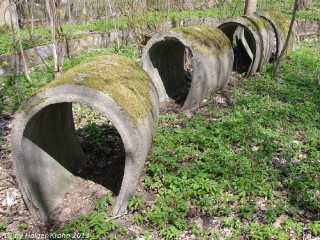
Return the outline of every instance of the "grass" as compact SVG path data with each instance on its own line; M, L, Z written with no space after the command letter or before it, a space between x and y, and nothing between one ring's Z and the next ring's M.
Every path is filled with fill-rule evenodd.
M251 80L235 81L231 83L230 92L234 105L210 106L204 114L194 114L190 119L183 114L169 113L160 116L159 128L154 139L154 145L142 177L145 191L130 200L129 209L134 216L134 224L147 239L161 238L170 239L193 235L198 239L219 239L223 237L230 239L244 238L261 239L302 239L308 230L313 237L319 236L320 230L320 166L319 162L320 156L320 89L316 82L317 69L320 65L320 41L304 41L298 50L291 52L283 64L278 78L271 80L272 64ZM126 229L115 221L107 222L98 220L103 217L108 217L99 206L91 215L74 220L60 231L67 233L74 233L76 228L78 232L89 233L92 239L106 236L112 239L129 239ZM210 219L218 224L202 230L193 219Z
M128 211L133 223L129 226L123 223L128 216L121 217L122 221L112 218L106 209L110 204L112 196L108 195L98 201L95 210L87 216L82 216L70 222L56 232L67 234L81 234L82 239L89 235L91 240L106 237L110 239L136 239L129 234L129 228L134 228L147 239L161 238L170 239L195 235L196 239L246 238L259 239L302 239L309 231L312 237L319 237L320 231L320 161L320 88L316 82L316 76L320 63L320 39L302 41L298 49L290 53L282 65L280 75L275 79L270 78L273 66L269 65L251 80L233 81L229 84L229 93L233 104L210 104L204 112L195 113L191 118L181 113L168 113L160 116L159 128L155 136L152 150L142 176L143 190L130 200ZM1 101L5 103L1 111L14 111L21 103L21 93L26 98L39 86L50 80L40 70L34 72L34 78L41 79L33 86L28 86L23 77L17 82L11 83L8 79L1 83L0 88ZM72 62L66 62L66 69L78 64L85 58L105 53L111 50L101 50L79 56ZM131 57L136 57L134 50L130 49L122 52ZM197 222L199 219L208 225L202 229ZM0 223L0 229L7 230L5 221ZM221 96L213 93L212 99Z

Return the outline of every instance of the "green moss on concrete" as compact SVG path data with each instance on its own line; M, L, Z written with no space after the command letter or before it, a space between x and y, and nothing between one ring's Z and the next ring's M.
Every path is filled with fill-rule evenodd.
M131 60L117 55L106 55L92 59L85 63L76 66L60 76L55 80L45 86L45 89L55 87L60 85L69 84L84 86L100 91L111 97L123 110L131 119L136 124L137 119L145 117L151 107L150 93L151 89L151 84L148 76L147 75L138 64Z
M277 12L269 11L261 14L268 16L274 22L281 32L282 36L281 37L285 39L287 36L289 30L290 24L290 19L289 19L283 14L279 12ZM293 35L292 35L293 37L295 36Z
M193 26L191 27L184 27L171 29L175 32L181 33L184 38L191 41L193 48L200 53L204 55L211 55L215 56L229 52L231 48L230 40L225 36L220 29L214 27L208 26Z
M25 110L24 111L24 116L27 116L32 110L33 109L37 106L44 102L49 98L46 97L44 98L40 98L36 103L31 106L30 106Z
M235 18L242 21L243 21L247 24L256 32L260 32L260 31L265 29L267 30L271 30L272 28L270 24L264 19L262 17L251 15L253 16L242 16Z

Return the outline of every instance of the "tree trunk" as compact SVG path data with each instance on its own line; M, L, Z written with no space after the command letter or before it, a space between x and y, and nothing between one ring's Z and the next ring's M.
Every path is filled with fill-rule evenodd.
M45 0L46 8L49 20L51 32L52 49L52 53L54 66L54 72L55 78L57 78L60 72L60 69L59 64L57 51L56 40L57 29L58 23L57 24L58 18L55 3L55 1L53 0Z
M249 15L255 13L257 8L257 0L246 0L245 2L245 6L244 13L245 15Z
M167 7L167 17L166 15L168 21L170 17L170 0L168 0L166 1Z
M30 5L31 9L30 10L31 18L31 33L33 33L34 29L34 4L33 0L31 0L30 3L31 7Z
M119 30L117 26L117 24L115 20L115 13L113 13L111 4L110 0L108 0L109 7L110 11L110 13L112 16L113 21L114 25L114 28L117 35L116 37L117 49L115 50L119 51L120 47L119 34Z
M67 43L68 47L69 58L72 59L73 57L73 32L72 23L71 6L71 0L68 0L68 12L69 28L70 36L69 43ZM67 42L67 39L66 40Z
M22 45L20 30L20 28L18 25L16 28L17 30L18 38L20 53L22 61L23 67L23 71L25 75L25 76L29 83L32 83L32 81L29 75L28 70L28 69L24 53ZM11 23L13 34L14 36L14 21L13 23L14 16L12 12L11 13ZM15 17L18 18L17 13ZM10 3L13 4L14 4L14 2ZM15 39L15 38L16 37L12 38Z

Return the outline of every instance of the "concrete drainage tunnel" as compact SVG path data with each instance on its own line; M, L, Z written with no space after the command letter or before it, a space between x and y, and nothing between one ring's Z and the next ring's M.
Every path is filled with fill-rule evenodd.
M172 98L176 98L177 102L183 105L186 97L190 89L191 79L192 75L191 73L192 65L188 73L185 67L185 57L190 51L177 39L171 39L165 37L164 41L155 43L150 50L150 59L154 68L158 69L159 75L162 80L164 87L168 97ZM190 60L192 60L192 54ZM177 98L180 96L180 99Z
M143 50L142 59L142 65L144 70L148 73L156 88L158 93L160 102L164 102L169 98L174 98L178 96L185 96L185 100L181 102L182 109L189 109L202 102L204 98L208 96L210 92L222 90L227 84L232 71L233 59L233 52L229 40L219 29L209 26L195 26L191 27L176 28L169 31L160 33L151 38ZM185 60L190 60L191 57L192 75L186 66Z
M160 104L171 98L175 99L183 110L191 109L202 101L213 92L222 90L227 86L232 70L238 70L250 77L271 59L274 48L274 40L276 36L276 59L284 42L289 23L283 20L279 21L281 15L264 14L263 16L244 16L222 21L217 28L212 26L196 26L176 28L156 34L149 40L142 53L142 66L129 59L115 55L108 55L94 58L73 68L42 88L32 97L26 103L16 115L13 123L12 142L12 158L19 186L26 204L33 216L43 219L49 219L51 214L70 187L74 176L85 163L86 158L76 134L72 112L72 103L82 103L96 110L108 119L115 127L123 142L125 163L119 193L113 206L113 214L124 212L130 198L134 193L151 146L153 134L156 130ZM292 34L289 50L294 47L294 35Z
M147 75L138 64L129 59L115 55L107 55L90 60L73 68L42 88L32 97L28 101L16 116L13 125L12 141L13 149L13 162L19 186L26 204L33 216L42 219L50 219L52 213L72 184L75 175L83 166L87 160L84 154L75 130L74 121L71 107L73 103L82 103L96 110L112 122L120 135L124 146L125 164L124 169L119 169L119 174L123 176L120 190L113 207L113 214L125 211L129 198L133 195L149 151L158 116L159 105L156 91ZM124 71L117 71L119 67Z
M289 26L289 21L282 13L269 13L263 13L246 16L242 16L224 20L217 26L229 39L232 44L234 52L234 61L233 70L245 74L248 78L252 77L256 72L261 70L261 67L273 60L277 60L283 47ZM291 34L288 50L294 49L294 34Z

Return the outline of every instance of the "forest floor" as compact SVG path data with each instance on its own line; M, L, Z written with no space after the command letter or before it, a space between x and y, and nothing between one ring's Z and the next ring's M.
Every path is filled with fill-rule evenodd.
M10 137L14 112L0 114L0 238L5 239L41 239L40 234L50 234L58 239L62 233L79 238L102 239L284 239L320 240L320 175L320 142L320 90L316 78L320 52L319 38L310 38L300 43L300 47L288 56L277 79L271 79L272 65L268 66L250 80L234 73L227 88L222 92L213 93L199 105L189 111L181 112L178 105L171 101L161 111L158 129L151 152L135 196L129 203L128 211L120 216L111 217L110 210L113 193L117 193L122 178L124 162L124 151L120 136L110 122L94 110L78 104L73 105L75 125L82 147L88 158L88 162L76 178L73 186L54 214L56 220L45 223L35 220L30 214L23 201L12 166Z
M4 145L1 146L0 177L0 200L2 204L0 207L0 233L1 239L18 239L22 238L35 239L42 239L43 234L54 237L59 236L57 230L67 224L71 219L75 219L82 215L86 216L95 209L96 201L109 193L117 193L120 189L124 165L124 150L119 133L106 118L94 110L82 104L74 104L73 110L75 125L82 148L87 157L87 162L75 178L71 187L57 208L52 215L53 220L49 222L44 222L37 220L32 217L23 200L14 172L11 157L10 134L12 129L13 113L0 114L1 123L0 128L1 137L6 140ZM212 95L209 101L205 101L191 110L185 111L184 114L190 117L194 114L208 115L208 105L217 109L232 103L228 93L233 89L229 88L222 92ZM127 209L130 211L120 216L121 217L127 215L126 218L119 221L122 226L128 229L127 238L136 238L140 236L141 228L134 223L134 217L136 214L134 209ZM171 99L161 105L160 114L170 114L178 118L181 111L181 97L178 99ZM141 182L137 188L137 194L146 196L152 192ZM235 74L231 79L232 83L243 80L240 75ZM205 228L219 227L217 223L210 224L208 219ZM195 222L199 221L199 216L194 216L187 221ZM102 139L110 139L106 142ZM230 233L226 231L226 236ZM108 209L110 212L110 205Z

